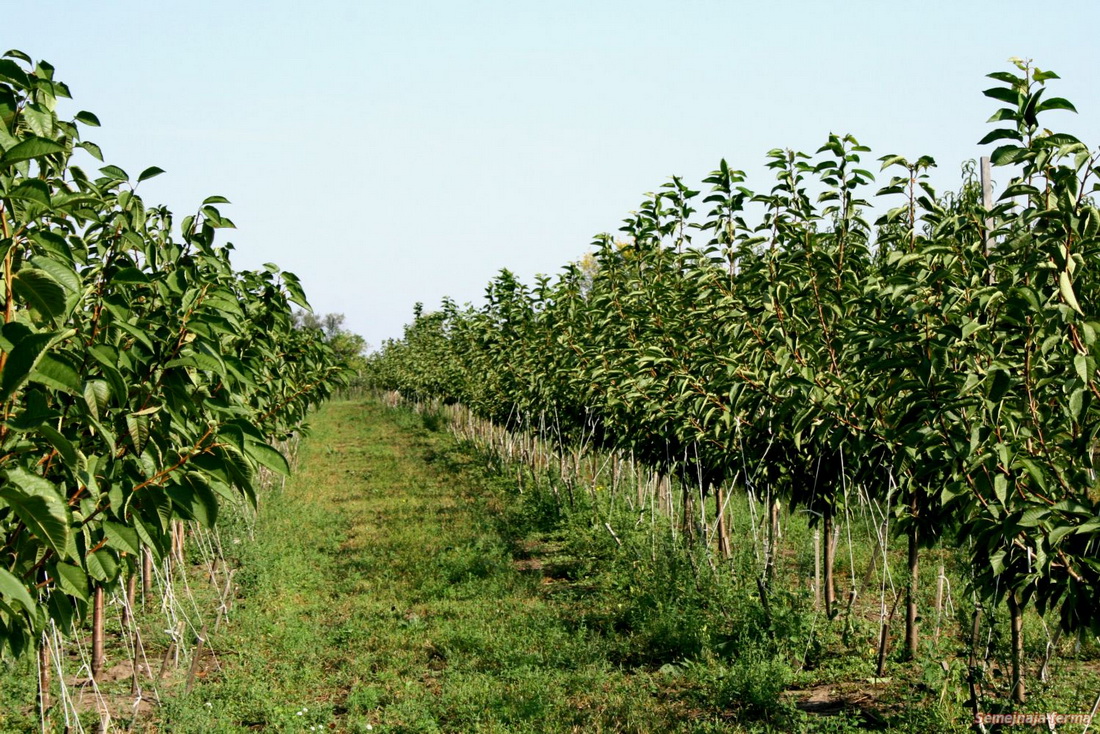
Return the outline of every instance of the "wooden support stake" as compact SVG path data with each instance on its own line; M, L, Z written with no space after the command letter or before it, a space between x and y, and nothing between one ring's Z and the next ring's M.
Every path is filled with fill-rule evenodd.
M718 486L715 490L718 550L721 558L726 559L730 558L731 554L730 540L725 510L726 498L726 494L722 487Z
M988 212L993 206L991 175L991 161L987 155L980 158L980 171L983 206ZM988 217L984 220L984 226L982 232L983 251L987 257L991 252L993 244L992 232L994 224L992 218ZM994 280L994 274L991 268L987 276L987 283L992 285Z
M198 669L201 663L201 657L206 643L207 629L204 625L196 641L196 646L194 651L191 665L188 674L185 691L185 695L191 692Z

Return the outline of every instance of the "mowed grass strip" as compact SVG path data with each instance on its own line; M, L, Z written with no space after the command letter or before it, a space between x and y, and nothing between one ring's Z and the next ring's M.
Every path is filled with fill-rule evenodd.
M368 402L331 402L312 418L313 432L301 445L298 471L285 488L266 499L255 527L255 540L240 543L240 593L229 629L213 641L224 670L207 678L191 695L166 704L156 725L173 731L310 730L419 732L682 731L727 730L720 720L704 721L677 702L656 674L624 671L609 661L613 641L579 623L565 603L544 592L546 577L513 560L512 546L498 531L499 494L492 491L493 478L445 432L427 431L417 416Z

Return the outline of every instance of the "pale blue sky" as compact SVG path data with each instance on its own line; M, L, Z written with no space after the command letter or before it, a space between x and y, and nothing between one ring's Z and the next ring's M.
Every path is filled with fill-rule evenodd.
M1063 76L1052 92L1076 102L1080 116L1052 112L1050 120L1095 146L1100 143L1100 47L1096 42L1100 3L1092 2L809 2L535 2L492 0L469 2L223 2L14 3L4 8L0 44L52 62L74 93L74 107L94 111L104 124L87 135L132 176L154 164L168 171L140 188L150 203L165 203L181 217L211 193L228 197L239 268L271 261L300 275L316 311L346 313L348 326L374 344L399 334L416 300L434 308L443 295L476 302L493 273L506 266L527 279L582 256L596 232L616 230L622 218L673 173L697 183L724 158L750 174L749 186L762 191L772 184L762 165L767 149L784 146L814 152L830 132L851 133L880 154L933 155L941 166L937 183L955 186L960 161L975 156L995 104L981 96L987 72L1004 69L1008 56L1025 56Z

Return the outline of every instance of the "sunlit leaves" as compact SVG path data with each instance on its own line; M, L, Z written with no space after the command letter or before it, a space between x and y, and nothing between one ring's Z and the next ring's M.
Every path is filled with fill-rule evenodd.
M145 206L135 186L164 172L157 166L146 167L133 182L123 169L107 163L94 175L69 165L68 154L80 147L102 160L100 148L77 137L79 125L98 127L96 115L80 111L72 122L58 118L56 100L69 94L47 63L34 64L23 54L11 51L0 63L0 96L9 101L0 126L0 205L5 237L0 255L0 399L5 413L0 428L0 544L6 550L0 574L0 613L9 615L0 630L0 657L23 650L31 632L40 630L43 609L66 631L80 617L92 585L115 585L127 566L121 555L138 556L145 547L158 557L170 544L167 536L177 519L214 525L221 501L256 501L258 466L287 473L287 461L272 444L294 431L310 407L329 394L341 369L331 348L315 333L294 328L290 304L307 302L297 277L274 270L238 272L229 260L229 248L214 246L215 230L233 225L216 207L225 197L208 197L177 235L167 209ZM238 426L239 447L218 443L219 426ZM12 610L22 610L23 622L13 621Z

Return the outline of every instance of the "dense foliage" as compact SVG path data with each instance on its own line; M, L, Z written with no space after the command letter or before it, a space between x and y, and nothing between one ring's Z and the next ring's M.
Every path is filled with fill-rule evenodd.
M892 508L909 543L913 579L918 549L936 544L947 534L970 547L974 587L986 601L1006 601L1015 619L1026 605L1059 610L1063 628L1100 630L1100 501L1094 469L1100 411L1097 371L1100 289L1096 268L1100 214L1092 198L1100 183L1096 157L1077 138L1045 128L1049 110L1074 110L1067 100L1046 95L1046 83L1057 75L1016 60L1014 70L989 75L999 83L984 94L1001 105L982 144L996 144L990 159L1011 179L996 202L985 202L973 170L959 192L938 194L927 181L931 158L881 157L890 178L875 195L892 204L873 225L864 219L873 173L859 166L870 151L851 137L832 135L814 156L783 149L767 154L776 182L766 193L754 193L725 161L706 179L705 216L695 213L699 194L674 177L625 221L622 238L597 237L594 268L567 267L560 276L525 286L506 270L489 285L484 306L416 314L403 339L387 343L370 365L374 382L412 397L463 402L478 414L520 430L549 424L556 441L626 450L669 473L703 478L711 489L733 484L775 493L828 524L854 485Z
M137 193L139 183L162 172L150 167L134 180L118 167L107 165L91 176L73 162L103 160L100 149L82 138L82 128L99 125L94 115L81 111L70 121L59 114L59 102L70 96L51 66L13 50L0 59L0 298L3 315L0 349L0 654L20 654L52 620L65 632L84 615L93 587L115 585L146 549L158 557L167 551L172 524L179 519L213 525L224 501L255 500L254 481L261 467L286 473L287 461L271 444L296 429L310 405L327 396L340 369L331 349L311 330L294 329L290 305L308 306L297 278L270 265L258 272L237 272L230 263L230 246L214 246L216 230L233 226L217 209L223 197L211 197L175 228L169 210L146 205Z

